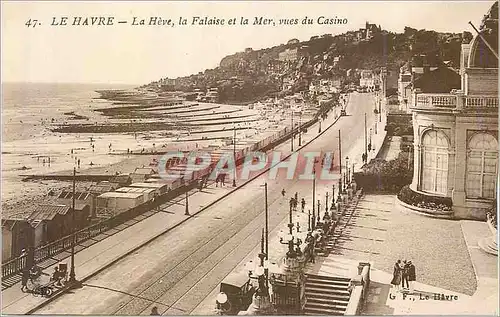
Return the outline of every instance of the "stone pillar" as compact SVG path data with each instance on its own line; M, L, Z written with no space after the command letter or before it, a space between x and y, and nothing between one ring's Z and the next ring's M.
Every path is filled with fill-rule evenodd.
M412 190L417 191L419 188L420 166L421 162L421 147L420 132L419 125L416 112L412 116L414 136L413 147L413 153L414 157L413 162L413 178L410 187Z
M414 166L412 184L411 182L410 188L415 191L419 190L420 186L420 180L419 182L420 176L421 160L422 156L421 153L421 146L415 142L420 142L420 138L416 138L415 140L413 154L414 155L413 164Z
M457 122L455 132L455 160L454 187L452 193L452 199L454 215L457 218L466 217L468 212L466 206L466 182L467 146L467 140L466 129L460 126L461 124Z
M283 273L288 277L286 278L290 281L297 281L300 275L301 270L302 270L299 259L297 257L291 258L285 257L283 260Z

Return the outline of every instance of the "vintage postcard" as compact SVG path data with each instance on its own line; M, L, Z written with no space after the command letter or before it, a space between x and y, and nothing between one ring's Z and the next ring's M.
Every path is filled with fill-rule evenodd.
M497 231L498 161L498 1L316 1L147 1L1 1L2 169L2 315L414 315L498 315L498 235Z

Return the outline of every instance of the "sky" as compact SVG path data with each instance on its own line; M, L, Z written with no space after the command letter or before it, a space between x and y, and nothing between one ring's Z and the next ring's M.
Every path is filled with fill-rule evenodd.
M479 27L482 18L494 1L417 1L350 2L332 1L305 2L265 1L161 2L129 1L119 2L89 1L85 2L71 1L2 1L1 60L2 82L50 82L144 84L166 77L174 78L217 67L223 57L243 50L248 47L259 49L286 43L290 39L308 40L311 36L329 33L334 35L364 27L366 21L380 25L383 29L394 32L403 32L405 26L442 32L457 32L469 31L475 34L468 21ZM107 26L72 26L75 17L101 17L114 17L114 24ZM174 26L163 25L131 25L134 17L144 19L147 24L152 16L174 21ZM225 25L209 26L191 25L194 16L225 19ZM317 23L320 16L332 18L348 19L346 24L326 25ZM276 25L252 25L255 17L274 19ZM298 19L298 25L278 25L278 19ZM65 15L68 19L68 26L51 25L54 17L58 23ZM313 25L302 25L301 21L306 17L312 19ZM241 17L249 18L249 25L239 25ZM187 25L179 25L179 17L187 18ZM227 25L231 18L236 18L236 25ZM35 18L39 24L33 27ZM122 20L128 23L117 24Z

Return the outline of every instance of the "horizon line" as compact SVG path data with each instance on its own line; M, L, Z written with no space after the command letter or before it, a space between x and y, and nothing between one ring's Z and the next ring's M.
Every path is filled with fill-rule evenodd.
M69 81L60 82L56 81L32 81L10 80L5 80L7 81L2 80L0 84L75 84L96 85L121 85L134 86L139 87L148 84L140 83L131 83L109 82L96 82L90 81L86 82L82 81L73 81L75 82Z

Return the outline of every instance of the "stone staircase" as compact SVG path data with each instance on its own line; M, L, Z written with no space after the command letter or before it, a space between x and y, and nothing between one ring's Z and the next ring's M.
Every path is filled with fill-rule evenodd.
M324 276L308 274L306 276L305 290L306 304L304 308L304 315L344 315L350 298L350 293L348 290L350 279L342 277Z

